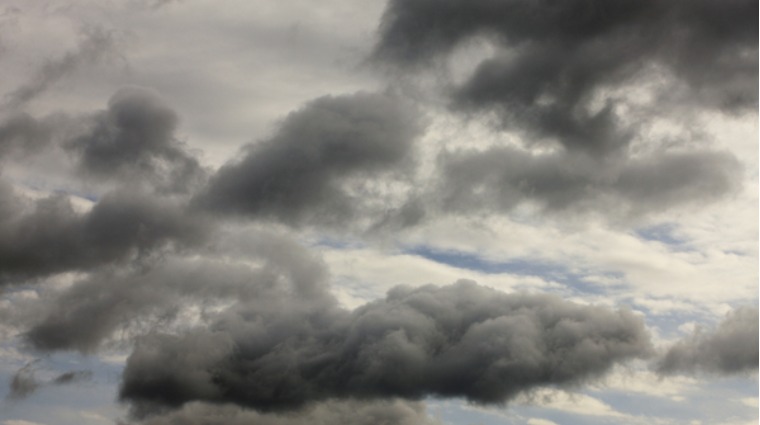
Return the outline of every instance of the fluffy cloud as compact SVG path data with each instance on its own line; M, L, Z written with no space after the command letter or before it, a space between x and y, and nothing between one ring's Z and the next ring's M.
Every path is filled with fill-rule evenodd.
M294 296L269 298L260 297L225 310L209 327L197 328L178 335L155 333L140 339L126 364L120 398L133 404L138 415L163 407L178 407L190 401L231 402L265 411L295 409L312 402L335 398L381 399L391 397L418 399L427 396L463 397L479 403L501 403L537 387L572 385L599 376L619 362L648 355L651 349L648 334L641 320L629 311L577 305L551 296L502 293L465 281L446 287L425 286L420 288L398 287L390 291L385 299L372 302L351 312L336 308L329 298Z
M0 212L0 283L19 283L27 279L68 271L86 271L99 266L128 261L148 255L152 251L171 244L191 244L203 239L208 225L201 219L184 213L178 203L170 199L158 198L143 193L130 191L116 191L105 196L87 213L78 213L65 195L55 195L34 201L18 196L8 184L0 186L3 208Z
M197 203L209 209L229 213L235 213L296 223L306 221L337 224L361 212L363 199L353 196L346 188L347 183L356 179L372 179L391 171L400 171L412 158L414 139L421 130L417 113L412 106L396 96L379 94L358 93L353 95L320 98L311 102L285 119L276 135L270 139L248 147L242 159L223 166L211 179L210 185L197 199Z
M132 87L119 90L108 102L108 109L89 118L87 123L88 129L82 134L66 143L66 148L80 155L79 168L84 175L98 179L114 179L147 180L160 190L177 191L185 191L200 184L205 177L205 173L196 159L187 152L176 139L174 135L179 116L154 92L140 87Z
M658 364L658 371L665 374L703 372L721 374L734 374L757 370L759 361L758 350L758 307L748 307L735 309L713 330L698 329L690 336L678 342L668 350Z

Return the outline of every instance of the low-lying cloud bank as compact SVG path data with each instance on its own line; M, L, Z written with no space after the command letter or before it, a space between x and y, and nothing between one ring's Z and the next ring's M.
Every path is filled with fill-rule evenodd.
M651 354L649 335L641 319L629 311L574 304L549 295L506 294L464 280L450 286L396 287L384 298L348 312L340 308L327 296L320 299L295 295L256 298L223 311L207 326L176 335L154 333L139 339L124 371L120 399L132 403L138 416L195 401L238 404L263 411L297 409L314 402L330 399L381 399L395 397L417 400L427 396L462 397L477 403L502 403L525 391L544 386L573 386L603 374L617 363Z

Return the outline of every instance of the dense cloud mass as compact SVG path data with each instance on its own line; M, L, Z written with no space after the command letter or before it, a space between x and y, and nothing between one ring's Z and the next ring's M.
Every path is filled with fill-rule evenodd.
M236 425L310 425L314 424L353 425L440 425L441 422L426 415L424 404L397 400L383 401L372 402L350 401L331 401L310 406L295 413L276 414L251 411L232 405L212 405L200 403L189 403L180 410L133 423L132 425Z
M414 139L421 130L417 113L409 104L395 96L379 94L359 93L353 95L320 98L288 116L277 133L272 138L249 147L243 159L223 166L212 178L209 187L198 197L198 203L209 209L266 218L272 218L293 223L305 221L340 223L358 213L361 208L361 200L351 196L344 186L354 178L371 179L389 171L398 171L410 163Z
M757 268L756 210L757 146L745 136L757 131L758 0L388 0L386 5L339 0L314 6L313 19L293 20L304 11L262 0L244 14L200 2L134 0L125 5L84 0L56 6L14 0L0 12L0 62L11 70L0 103L0 351L9 403L33 405L38 390L87 381L112 400L117 384L120 407L77 399L72 421L109 419L120 425L299 425L314 424L403 425L490 422L476 415L496 413L508 422L545 423L515 403L551 391L570 391L625 368L695 376L748 375L758 369L758 308L737 308L712 330L701 329L657 353L650 334L667 334L688 309L710 311L752 300ZM582 392L576 407L552 405L557 421L584 420L582 409L630 422L705 423L721 415L668 418L633 414L644 399L663 411L661 400L697 403L720 392L711 386L698 394L676 377L661 391L645 378L633 377L636 397L595 397L600 388ZM117 72L98 65L113 58L130 65ZM6 420L6 425L37 422L41 415ZM235 154L231 145L254 139ZM431 417L423 401L438 403ZM693 289L718 280L723 287ZM173 35L194 28L180 43ZM281 115L271 131L263 123ZM6 64L6 54L25 63Z
M698 329L694 334L671 347L660 361L657 368L663 374L686 373L698 371L710 373L725 374L734 374L757 370L759 361L758 344L758 307L743 307L733 311L713 331Z
M178 120L176 113L164 103L157 94L147 89L134 87L121 89L113 95L108 104L108 110L90 117L89 128L85 133L67 142L66 147L80 155L79 167L86 176L98 179L122 179L141 180L146 179L160 190L171 191L186 191L199 185L205 177L205 173L196 159L187 152L175 138L174 133Z
M640 213L659 210L687 202L715 199L738 188L741 165L729 153L709 151L686 138L679 143L691 150L671 151L661 149L634 159L631 154L634 143L651 143L651 124L663 109L681 109L690 113L714 109L735 112L751 110L757 105L757 21L752 18L758 11L757 1L741 0L727 2L703 1L542 1L500 0L395 1L388 2L374 56L378 60L412 68L439 67L438 58L449 56L475 38L488 39L497 50L492 57L483 60L463 83L454 85L449 94L454 111L495 112L507 130L519 130L525 151L500 146L477 153L465 152L445 154L438 184L442 191L430 195L447 212L462 212L484 208L504 212L528 199L554 212L575 206L598 211L617 204L626 212ZM630 90L633 81L658 81L659 91L646 109L632 110ZM561 147L550 154L530 152L536 147Z
M189 305L213 307L220 303L235 301L251 303L258 298L271 300L275 293L287 297L290 293L312 298L313 303L326 297L327 273L322 263L309 252L286 238L270 232L256 231L241 234L251 246L241 248L228 246L235 243L233 237L228 238L222 253L202 251L204 257L172 258L156 263L121 269L107 269L91 274L58 293L50 294L42 305L37 305L25 320L31 328L24 336L35 349L44 351L75 350L85 353L93 352L117 333L123 335L141 334L140 323L148 322L154 325L183 319L183 308ZM243 257L248 263L229 263L230 254L234 258Z
M579 110L598 89L618 83L653 65L662 67L688 86L698 98L718 107L754 107L757 101L757 46L758 24L754 17L758 11L758 3L751 0L719 2L709 0L664 2L651 0L586 1L458 0L392 0L388 5L381 30L381 39L375 51L376 57L403 64L425 64L437 56L448 53L473 37L487 37L504 49L503 53L481 63L471 78L456 92L457 103L477 107L504 107L505 117L545 137L558 138L566 148L599 151L614 149L621 136L615 129L615 112L607 107L596 113Z
M1 207L0 212L0 283L20 283L24 280L67 271L85 271L102 265L127 261L146 256L154 250L172 244L191 244L203 239L207 225L202 219L184 213L177 202L130 191L116 191L105 196L86 213L78 213L64 194L32 201L16 194L8 184L0 186Z
M579 305L546 295L506 294L465 281L446 287L396 287L385 298L348 312L321 301L295 296L268 300L260 298L225 311L209 328L198 328L181 335L151 334L140 340L128 360L120 395L143 414L159 407L178 407L190 401L231 402L265 411L296 409L310 402L336 398L369 399L395 397L418 399L427 396L463 397L478 403L502 403L525 391L542 386L574 385L602 374L618 362L650 354L650 340L642 321L629 311Z

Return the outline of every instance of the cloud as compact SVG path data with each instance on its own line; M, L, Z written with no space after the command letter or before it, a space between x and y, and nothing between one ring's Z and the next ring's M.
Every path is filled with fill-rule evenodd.
M477 403L503 403L526 391L548 386L572 386L602 375L615 364L651 353L649 336L641 320L629 311L573 304L552 296L503 293L466 281L444 287L426 286L414 289L402 286L392 289L385 298L349 311L338 308L331 299L300 295L259 297L233 305L204 327L198 327L179 334L152 333L138 340L124 371L120 397L131 404L138 417L167 408L177 408L189 402L233 403L262 411L291 410L329 399L386 399L396 397L415 400L428 396L461 397Z
M73 371L65 372L52 379L43 381L36 378L35 373L39 360L35 360L26 364L13 375L10 384L10 390L7 398L10 400L18 400L27 398L42 387L54 385L65 385L90 380L93 372L84 370L82 371Z
M27 397L33 393L42 385L36 378L34 374L34 369L36 361L32 361L25 365L14 374L10 382L10 391L7 398L13 400L19 400Z
M58 59L46 61L32 77L29 81L20 87L6 94L6 102L4 107L11 110L18 110L37 97L59 80L78 69L98 63L109 55L114 55L116 51L116 40L113 33L97 26L82 31L84 36L75 50L70 51Z
M170 199L154 197L137 191L117 190L106 195L86 213L77 213L65 195L54 195L34 202L19 196L7 185L0 185L0 197L4 206L0 213L0 283L17 283L29 279L67 271L85 271L104 265L123 262L148 256L153 251L173 244L178 246L196 243L204 238L209 225L203 219L185 213L179 203Z
M457 92L457 102L474 106L503 106L528 127L548 136L560 137L564 147L594 150L604 149L598 136L611 135L605 129L615 121L609 110L590 115L576 110L598 88L619 83L653 64L662 67L686 83L695 94L720 107L753 107L757 100L757 23L751 18L758 10L758 4L750 0L737 0L719 4L711 0L666 2L625 0L612 2L579 0L559 3L544 1L393 0L388 3L380 29L380 39L374 51L375 58L405 65L425 65L475 37L484 37L504 49L503 53L482 62L471 77ZM560 130L570 134L564 136L554 133Z
M84 175L96 179L114 179L147 180L161 190L176 191L185 191L198 185L204 181L205 173L196 158L189 154L174 136L179 117L153 90L137 87L126 87L116 92L108 102L108 109L91 117L88 124L90 128L83 134L66 142L66 148L80 155L79 169Z
M271 299L273 290L285 297L292 293L312 297L314 301L325 298L325 292L327 273L321 261L288 239L271 232L241 232L251 245L234 256L234 240L216 241L217 248L224 247L221 253L201 251L202 257L167 257L153 264L104 270L92 273L60 292L46 294L41 301L25 308L33 313L24 322L29 328L24 337L35 349L44 351L75 350L85 353L94 352L116 334L127 339L176 321L188 326L188 321L198 321L198 317L183 315L189 306L212 309L221 303L237 301L250 302L257 298ZM245 262L240 262L240 256L244 256Z
M562 152L535 154L508 147L495 147L482 151L464 151L444 152L439 157L438 180L428 197L430 206L449 213L486 212L507 212L520 205L530 202L549 212L568 210L631 214L659 211L684 204L714 200L739 186L741 166L735 157L727 153L714 151L665 153L615 161L599 161L586 157Z
M737 374L757 370L759 361L758 348L758 307L745 306L737 309L729 313L723 321L712 331L699 328L690 336L678 342L670 348L658 362L657 369L660 373L667 374L705 372L716 374Z
M402 425L441 425L440 421L429 416L426 412L423 404L396 400L385 400L369 402L351 400L349 401L330 401L314 405L289 414L261 413L230 405L214 405L199 403L190 403L179 410L138 422L133 422L132 425L167 425L180 423L184 425L240 425L253 423L263 425L284 425L329 424L342 425L346 424L359 425L395 424Z
M248 147L241 160L226 164L212 177L209 186L196 198L196 203L210 210L279 220L289 223L314 222L340 224L362 212L362 203L370 194L361 191L359 196L353 196L345 185L351 182L359 183L361 179L374 179L393 171L400 171L412 158L414 139L421 130L418 114L410 105L397 96L359 92L352 95L319 98L287 116L277 132L272 138Z

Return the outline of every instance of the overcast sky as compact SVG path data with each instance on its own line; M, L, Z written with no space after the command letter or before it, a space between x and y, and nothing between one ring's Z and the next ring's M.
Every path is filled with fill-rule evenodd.
M0 5L0 333L0 425L358 424L363 425L756 424L758 416L758 9L756 0L327 0L321 1L87 0L4 0Z

